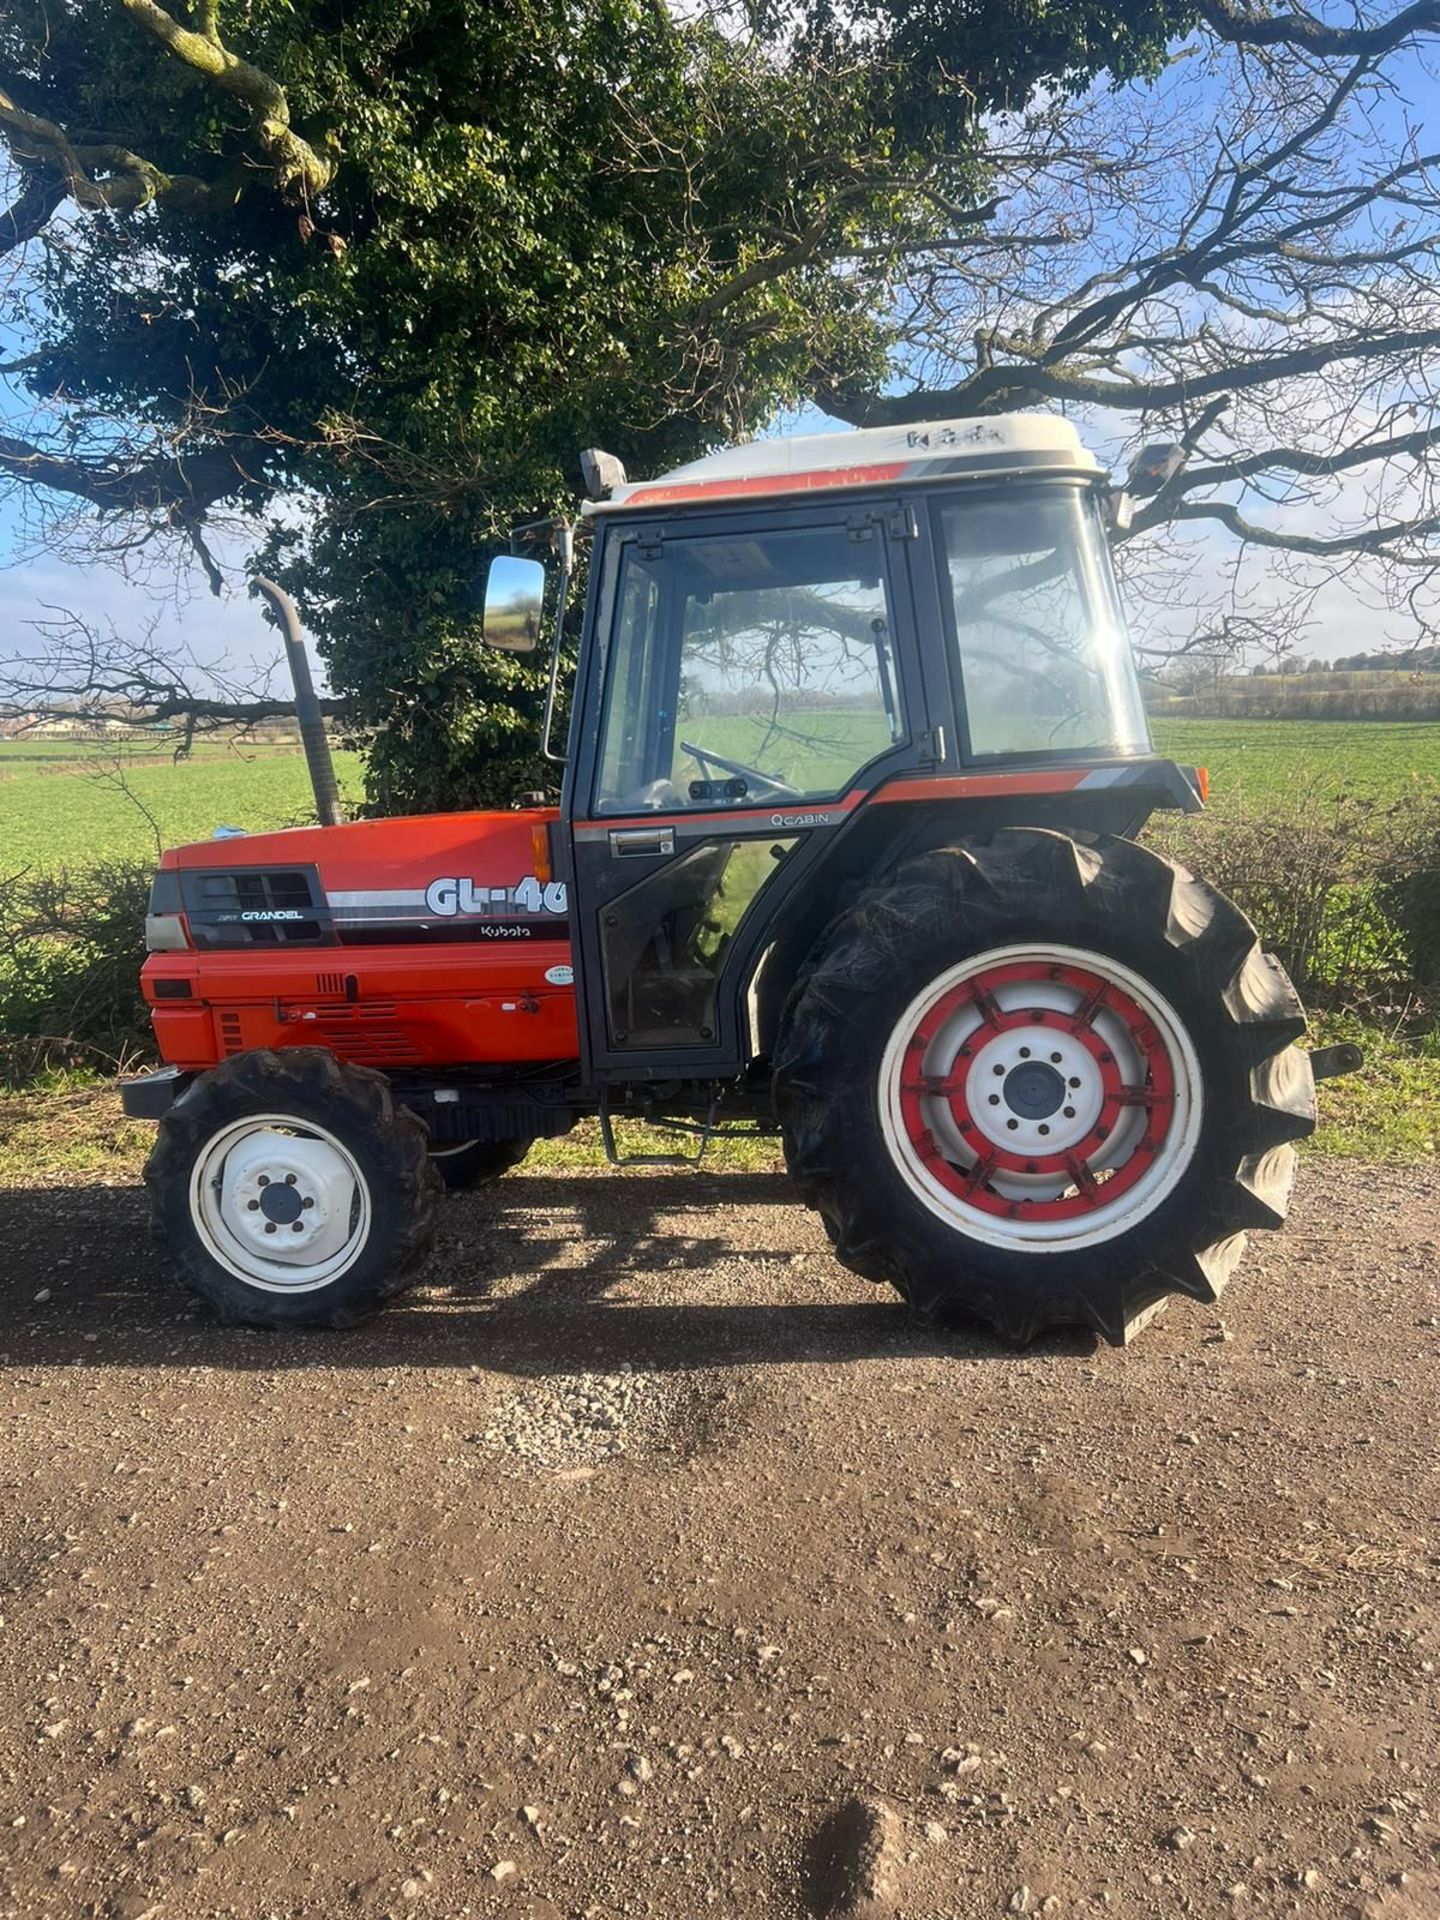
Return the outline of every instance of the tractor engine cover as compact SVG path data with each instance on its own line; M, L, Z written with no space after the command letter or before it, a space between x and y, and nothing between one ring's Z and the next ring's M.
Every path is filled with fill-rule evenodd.
M566 885L552 874L549 839L553 808L520 811L402 818L248 836L186 846L164 854L152 894L144 988L161 1052L170 1065L197 1071L248 1049L318 1045L357 1063L386 1069L571 1060L578 1053Z

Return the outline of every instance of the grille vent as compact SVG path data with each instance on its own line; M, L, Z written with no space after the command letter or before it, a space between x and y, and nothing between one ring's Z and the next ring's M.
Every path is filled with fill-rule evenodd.
M422 1056L417 1040L400 1019L395 1002L374 1000L353 1007L329 1008L306 1027L309 1037L360 1064L391 1066L417 1062Z
M328 942L332 937L328 906L314 868L284 869L239 868L208 872L185 872L182 877L185 910L192 938L198 947L285 947Z

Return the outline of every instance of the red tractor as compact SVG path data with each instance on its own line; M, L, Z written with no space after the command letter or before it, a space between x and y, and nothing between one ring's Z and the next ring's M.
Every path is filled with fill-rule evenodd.
M1156 808L1199 809L1205 777L1154 755L1112 575L1107 533L1129 506L1063 421L1019 416L754 443L634 485L608 455L586 455L592 553L560 807L522 795L514 811L381 820L226 839L167 852L154 883L143 984L167 1070L127 1084L126 1111L160 1121L147 1172L158 1232L190 1283L226 1320L273 1326L351 1325L408 1284L426 1256L441 1188L496 1178L541 1140L596 1115L613 1159L615 1117L637 1116L707 1137L721 1121L778 1128L800 1198L819 1212L841 1262L928 1312L976 1315L1018 1342L1053 1324L1080 1323L1122 1342L1169 1293L1214 1302L1252 1229L1284 1221L1299 1140L1315 1126L1314 1071L1350 1063L1299 1049L1306 1022L1293 988L1235 905L1135 839ZM485 637L514 651L538 644L544 568L507 557L490 570ZM1153 490L1174 468L1170 449L1135 472ZM567 579L572 532L557 533Z

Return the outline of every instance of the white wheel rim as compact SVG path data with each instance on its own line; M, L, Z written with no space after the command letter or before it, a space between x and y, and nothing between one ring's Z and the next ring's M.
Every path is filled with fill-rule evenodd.
M1150 983L1108 956L1067 946L1016 945L973 956L935 976L900 1015L886 1047L876 1087L882 1134L897 1172L929 1211L972 1240L1017 1252L1056 1254L1100 1244L1133 1229L1172 1192L1195 1156L1203 1115L1201 1076L1194 1045L1172 1006Z
M192 1221L205 1250L231 1275L251 1287L281 1295L307 1294L334 1282L356 1262L370 1236L372 1207L369 1185L351 1151L327 1129L283 1113L249 1116L217 1132L196 1158L188 1190Z

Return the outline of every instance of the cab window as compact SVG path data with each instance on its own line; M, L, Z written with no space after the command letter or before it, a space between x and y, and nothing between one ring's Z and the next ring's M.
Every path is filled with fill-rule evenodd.
M838 796L867 764L905 739L882 538L877 528L838 526L625 544L605 695L596 804L600 811L730 807Z
M953 619L954 642L972 756L1033 755L1052 751L1121 753L1149 750L1148 730L1131 648L1124 628L1106 541L1094 503L1077 489L1060 486L995 500L957 495L940 506L937 514Z

